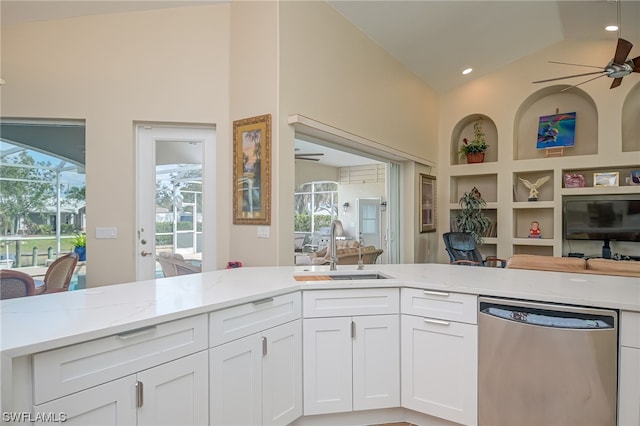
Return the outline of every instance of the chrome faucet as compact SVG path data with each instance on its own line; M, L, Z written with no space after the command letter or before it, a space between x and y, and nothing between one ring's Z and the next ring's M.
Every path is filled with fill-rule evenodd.
M357 269L361 271L364 267L363 259L362 254L362 247L364 243L364 238L363 240L362 235L360 235L358 242L358 263Z
M337 251L336 236L344 234L344 230L342 224L340 220L332 220L330 227L330 231L329 240L331 254L330 261L330 271L336 271L337 267L336 266L338 262Z

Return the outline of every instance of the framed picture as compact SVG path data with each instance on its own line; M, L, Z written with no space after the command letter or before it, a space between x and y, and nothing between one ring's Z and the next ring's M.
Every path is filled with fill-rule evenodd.
M640 185L640 170L632 170L630 173L630 182L628 182L632 185Z
M581 173L564 173L564 188L581 188L585 186L585 176Z
M243 224L270 225L271 181L271 114L260 116L239 120L233 122L233 224Z
M602 173L594 173L594 186L619 186L619 172L604 172Z
M420 233L431 232L436 232L435 212L436 213L435 207L436 201L436 177L434 176L424 174L420 174Z
M575 136L576 112L557 114L539 117L538 131L536 149L544 149L562 147L569 147L574 146Z

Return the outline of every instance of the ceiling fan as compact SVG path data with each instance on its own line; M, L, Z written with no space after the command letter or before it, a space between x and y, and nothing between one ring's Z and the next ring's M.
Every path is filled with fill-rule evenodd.
M294 154L295 159L305 160L310 161L319 161L319 158L313 158L315 157L319 157L324 155L324 153L298 153L296 152L300 150L301 149L297 148L295 149L296 153Z
M617 4L618 26L618 37L617 46L612 60L604 67L576 64L562 62L548 61L551 63L568 65L595 68L601 69L598 71L590 72L536 81L532 83L541 83L590 75L601 74L597 76L567 88L563 90L578 86L596 79L606 76L614 79L610 87L612 89L620 86L623 77L627 76L633 72L640 73L640 56L629 60L628 56L634 44L620 37L620 1L618 0Z

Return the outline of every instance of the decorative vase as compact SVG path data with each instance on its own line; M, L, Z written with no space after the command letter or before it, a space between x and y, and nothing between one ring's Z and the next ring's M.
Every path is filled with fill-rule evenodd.
M80 247L76 246L75 248L74 246L74 251L79 257L78 261L86 261L86 246L84 247Z
M473 153L470 153L466 154L467 163L482 163L484 160L485 153L483 152L477 152Z

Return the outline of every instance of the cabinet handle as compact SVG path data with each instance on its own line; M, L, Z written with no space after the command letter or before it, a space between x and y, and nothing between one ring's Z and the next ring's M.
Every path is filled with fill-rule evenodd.
M156 330L156 325L133 330L122 333L117 335L118 339L125 340L140 336L146 334L150 333Z
M262 353L263 357L267 355L268 346L267 337L262 337Z
M136 392L136 407L140 409L143 405L143 383L140 381L136 381L136 386L135 384Z
M351 321L351 337L352 339L356 337L356 325L355 321Z
M425 290L424 289L423 294L428 295L441 296L445 297L449 297L451 293L438 291L429 290Z
M267 298L256 301L253 302L254 305L258 305L274 301L274 298L272 297L268 298Z
M441 325L446 325L446 326L450 325L450 322L448 321L441 320L429 318L424 318L424 322L429 323Z

